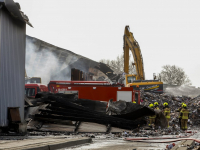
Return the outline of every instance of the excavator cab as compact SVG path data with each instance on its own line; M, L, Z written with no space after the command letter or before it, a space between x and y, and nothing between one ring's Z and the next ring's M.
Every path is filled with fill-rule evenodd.
M129 84L127 83L132 83L136 80L136 76L132 75L126 75L126 83Z
M127 75L124 75L124 80L123 84L127 87L133 87L134 90L138 90L143 89L145 93L146 92L162 93L163 93L163 83L158 80L138 80L136 75L129 74L125 74Z

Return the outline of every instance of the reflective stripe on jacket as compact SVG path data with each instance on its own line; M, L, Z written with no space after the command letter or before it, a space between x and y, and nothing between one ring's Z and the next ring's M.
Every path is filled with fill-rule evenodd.
M189 113L188 109L183 108L181 111L181 119L188 119L188 115Z
M152 115L154 116L149 116L149 119L153 119L156 118L156 115ZM148 107L151 109L154 109L150 107Z
M164 116L168 119L170 119L170 108L165 108L164 111Z
M156 115L151 116L148 118L152 119L150 118L156 118ZM160 110L158 109L160 108L156 107L153 109Z
M156 118L156 115L152 115L154 116L149 116L149 119L153 119Z

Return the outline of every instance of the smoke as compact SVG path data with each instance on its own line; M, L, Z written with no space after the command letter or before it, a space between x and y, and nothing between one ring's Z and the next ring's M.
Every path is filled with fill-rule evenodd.
M43 85L44 84L48 84L50 80L71 80L71 68L73 68L77 69L86 73L89 73L89 68L93 68L98 65L98 63L94 61L84 57L76 54L68 50L63 49L37 39L29 36L26 36L26 72L28 77L41 77Z
M167 87L165 91L167 93L172 94L170 95L182 96L186 96L195 97L199 95L200 95L200 89L189 86L179 86L177 87Z
M70 80L71 78L71 71L68 66L65 62L60 63L58 57L48 48L50 47L41 47L40 43L35 39L29 39L29 37L26 41L26 70L28 77L41 77L43 85L44 84L48 84L50 80Z

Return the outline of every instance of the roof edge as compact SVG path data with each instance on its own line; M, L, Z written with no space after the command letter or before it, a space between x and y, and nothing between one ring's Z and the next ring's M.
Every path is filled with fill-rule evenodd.
M24 12L21 11L20 4L18 3L16 3L12 0L0 0L1 3L4 3L4 5L13 17L17 18L19 20L24 22L30 26L33 27L31 23L29 21L28 15L27 17L24 13Z

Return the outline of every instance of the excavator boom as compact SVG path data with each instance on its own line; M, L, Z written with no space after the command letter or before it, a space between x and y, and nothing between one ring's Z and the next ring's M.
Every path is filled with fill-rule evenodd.
M125 27L124 36L124 71L127 75L129 72L129 51L130 49L134 58L134 64L132 65L135 65L137 74L137 80L145 80L144 72L143 61L143 60L139 44L138 43L135 39L133 35L134 34L129 31L129 26L127 26Z

